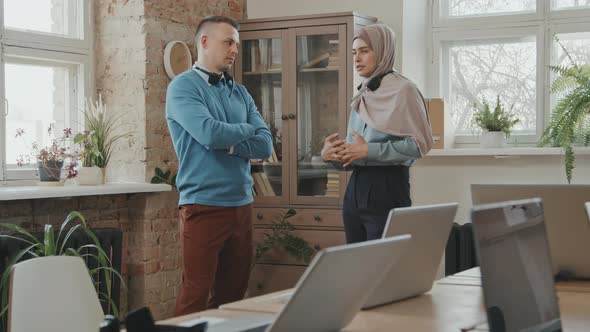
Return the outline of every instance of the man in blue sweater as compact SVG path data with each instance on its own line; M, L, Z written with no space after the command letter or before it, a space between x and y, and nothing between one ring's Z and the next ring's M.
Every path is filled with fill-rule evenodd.
M200 23L196 31L197 60L192 69L175 77L168 87L166 105L166 118L179 163L176 185L180 193L179 207L181 248L183 257L183 268L182 283L177 299L175 313L181 315L204 310L243 298L247 288L252 254L252 178L250 174L250 159L268 158L272 151L271 134L247 90L232 79L227 72L235 61L239 47L238 23L229 18L218 16L204 18Z

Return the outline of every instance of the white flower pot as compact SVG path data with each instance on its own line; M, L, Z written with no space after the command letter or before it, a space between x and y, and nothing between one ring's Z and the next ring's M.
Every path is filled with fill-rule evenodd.
M506 136L504 132L494 132L484 131L480 136L480 148L501 148L505 147L506 143Z
M80 167L78 170L78 174L76 178L79 185L97 185L104 184L104 174L103 169L96 166L91 167Z

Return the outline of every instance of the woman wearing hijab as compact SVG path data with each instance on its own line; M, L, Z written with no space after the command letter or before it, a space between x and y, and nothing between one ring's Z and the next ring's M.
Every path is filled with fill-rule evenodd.
M409 168L416 159L420 158L430 150L433 143L430 126L424 100L420 92L413 83L393 69L395 54L396 37L392 29L382 24L374 24L360 28L353 40L353 53L355 70L364 79L352 101L352 110L349 120L346 140L339 140L337 133L326 137L321 158L339 167L353 171L345 195L343 209L343 218L347 244L381 238L389 211L393 208L411 206L409 175Z

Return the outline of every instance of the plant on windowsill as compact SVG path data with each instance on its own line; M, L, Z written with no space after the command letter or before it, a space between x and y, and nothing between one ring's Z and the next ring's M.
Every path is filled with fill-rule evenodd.
M545 130L538 144L540 146L545 146L550 145L556 147L562 147L565 153L564 159L565 163L565 172L568 183L571 183L575 159L573 148L576 145L582 145L588 147L590 144L590 64L582 65L575 63L570 55L560 42L557 40L570 61L570 66L549 66L550 70L559 75L552 84L551 93L564 93L563 97L559 99L553 110L551 120L549 125Z
M120 122L122 115L115 115L107 112L107 108L102 99L100 94L98 98L94 103L90 99L85 103L84 116L86 130L82 133L75 135L75 142L82 145L82 165L79 169L78 183L82 185L97 185L104 184L105 170L113 154L114 145L118 140L132 136L132 131L123 130L124 125Z
M509 137L514 126L514 125L520 121L514 117L514 115L507 111L501 102L499 96L497 96L496 104L493 110L487 100L483 98L480 106L474 104L473 124L482 130L484 130L480 136L480 147L485 148L500 148L505 146L507 137Z
M34 141L31 145L31 150L29 154L20 155L16 162L17 166L22 167L28 166L35 160L36 170L39 176L41 183L57 184L61 184L61 172L64 167L64 163L67 163L65 167L68 179L76 177L77 173L76 168L79 157L79 152L71 148L70 143L72 139L72 128L64 128L62 134L59 138L54 138L54 125L52 124L47 128L47 133L50 139L51 145L42 147ZM26 133L24 129L18 128L14 138L23 138Z
M270 227L270 232L265 232L263 240L255 243L255 250L254 257L251 268L251 272L254 273L254 268L265 254L272 250L282 251L291 257L299 261L303 260L305 263L309 263L316 251L320 249L317 245L313 247L304 239L292 233L296 228L287 220L296 215L296 211L292 209L288 209L283 215L273 217ZM263 287L262 283L260 281L256 286L258 290Z
M112 266L109 256L101 246L97 237L88 227L84 217L81 213L73 211L63 220L56 238L53 225L45 225L42 239L37 238L22 228L14 224L0 223L0 228L7 230L11 234L0 233L0 238L7 238L21 242L25 248L15 254L6 265L0 280L1 298L0 316L2 320L2 330L6 332L8 305L8 291L11 268L15 264L26 259L37 259L48 256L56 256L63 255L80 257L86 261L95 260L98 267L89 270L89 277L101 276L104 281L108 294L99 293L99 284L92 279L100 301L106 303L109 312L118 317L120 312L112 300L111 287L112 279L116 277L121 281L121 285L126 288L122 276ZM83 232L89 237L92 243L76 247L69 246L68 241L75 232Z

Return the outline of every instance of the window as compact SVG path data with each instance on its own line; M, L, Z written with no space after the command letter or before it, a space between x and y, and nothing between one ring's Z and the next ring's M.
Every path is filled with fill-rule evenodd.
M536 0L446 0L447 1L442 0L443 8L445 12L445 16L452 17L494 15L498 15L514 13L531 12L535 12L536 8Z
M588 0L552 0L552 8L557 9L577 9L590 8L590 1Z
M576 63L590 63L590 0L434 0L432 30L433 53L430 92L444 96L447 103L447 115L455 137L455 144L459 146L477 143L477 130L472 124L473 105L484 98L493 103L498 94L505 106L518 116L520 121L514 129L510 142L514 144L532 144L537 142L550 118L551 107L555 102L555 96L549 96L552 76L547 66L557 64L566 65L570 63L564 48Z
M0 104L0 133L0 164L1 170L0 179L31 179L36 176L33 168L18 167L15 162L21 155L30 152L33 141L44 147L49 141L47 130L51 125L57 134L67 127L77 130L83 128L81 112L85 98L90 90L91 57L90 14L90 2L82 0L0 0L2 11L0 17L0 21L3 32L0 36L0 98L5 101ZM26 132L22 137L16 138L17 129L22 129Z

